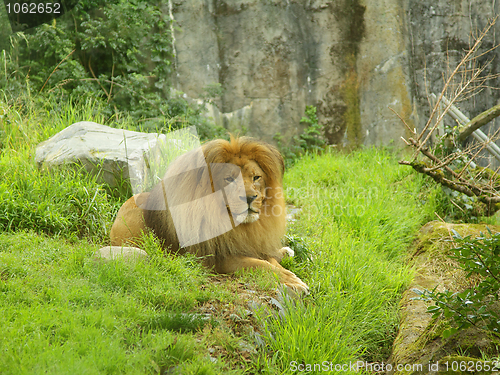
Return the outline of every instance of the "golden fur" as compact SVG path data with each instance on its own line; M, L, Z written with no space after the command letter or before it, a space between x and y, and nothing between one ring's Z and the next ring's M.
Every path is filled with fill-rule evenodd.
M270 269L278 274L283 283L297 291L307 292L308 288L299 278L279 264L286 252L281 243L281 239L285 233L286 217L286 209L282 186L284 167L283 159L277 149L263 142L246 137L232 138L230 142L223 140L214 140L202 145L202 154L195 151L184 155L176 160L169 168L165 177L150 193L145 204L134 204L134 197L129 199L119 211L111 232L112 244L116 245L134 241L145 228L152 230L168 251L182 253L189 252L201 258L206 266L220 273L231 273L243 268L263 268ZM231 183L240 170L244 185L245 194L230 194L225 196L228 205L222 206L213 202L205 202L184 206L176 211L176 225L182 227L184 232L193 244L181 247L171 214L175 207L206 196L225 187L216 185ZM205 233L224 217L228 217L229 212L232 229L220 235L201 241L199 233ZM188 170L201 156L210 167ZM168 192L168 202L177 202L172 208L167 205L166 192ZM200 218L198 224L193 225L193 218Z
M146 203L149 193L145 193L137 194L127 200L121 207L118 212L115 220L110 231L110 244L113 246L118 246L126 244L137 246L139 243L141 235L146 230L142 210L140 207Z

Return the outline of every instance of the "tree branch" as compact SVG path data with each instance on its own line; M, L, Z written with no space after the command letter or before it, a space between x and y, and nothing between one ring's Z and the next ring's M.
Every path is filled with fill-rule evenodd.
M500 104L499 104L483 112L474 118L466 124L464 129L460 133L457 138L457 141L461 143L465 141L467 137L471 135L474 131L478 129L500 115Z

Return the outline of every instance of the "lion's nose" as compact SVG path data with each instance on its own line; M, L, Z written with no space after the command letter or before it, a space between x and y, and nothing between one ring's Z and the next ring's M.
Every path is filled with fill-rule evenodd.
M246 197L247 203L249 206L257 197L257 195L252 195L254 196L248 196Z

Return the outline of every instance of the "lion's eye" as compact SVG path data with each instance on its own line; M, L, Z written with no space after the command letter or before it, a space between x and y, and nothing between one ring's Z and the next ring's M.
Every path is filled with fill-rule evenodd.
M234 182L234 178L230 176L226 177L224 180L226 181L224 182L230 183Z
M254 176L253 179L254 183L255 182L261 179L261 176Z

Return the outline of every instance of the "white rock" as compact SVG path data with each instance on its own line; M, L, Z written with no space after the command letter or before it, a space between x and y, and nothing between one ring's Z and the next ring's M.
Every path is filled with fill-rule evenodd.
M120 258L128 260L136 260L143 259L147 258L148 254L143 250L135 247L117 246L106 246L94 252L95 258L100 259L107 261L115 260Z
M141 158L148 151L155 147L159 139L163 139L165 136L154 133L144 133L112 128L92 122L78 122L68 127L37 146L35 160L40 168L49 168L62 165L75 163L84 166L87 171L97 176L99 182L105 182L112 186L117 186L125 179L132 177L129 173L129 163Z

